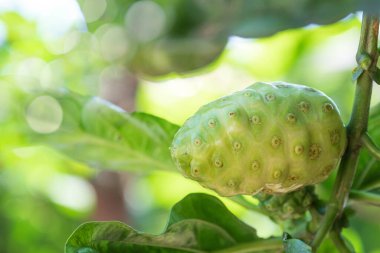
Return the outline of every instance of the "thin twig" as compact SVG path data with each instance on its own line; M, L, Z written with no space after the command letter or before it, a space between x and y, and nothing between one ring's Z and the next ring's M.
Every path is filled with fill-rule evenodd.
M365 148L366 146L366 148L372 156L378 160L380 160L380 148L376 145L368 134L369 133L367 133L363 135L361 139L362 139L362 143Z
M268 216L268 213L264 210L262 209L258 206L252 203L247 200L242 196L241 195L238 195L230 197L227 198L234 202L249 210Z
M370 170L376 162L377 160L374 158L372 158L366 165L366 166L358 177L358 178L354 186L356 188L360 188L362 185Z
M361 188L360 186L360 190L367 191L378 189L380 188L380 180L376 180L368 184L364 185Z
M341 234L341 233L340 229L334 228L330 231L330 237L338 250L341 253L353 253L354 251L350 249L350 248L346 243Z
M380 195L375 193L372 193L364 191L351 190L349 197L350 197L350 200L358 202L366 203L367 204L376 206L380 207Z

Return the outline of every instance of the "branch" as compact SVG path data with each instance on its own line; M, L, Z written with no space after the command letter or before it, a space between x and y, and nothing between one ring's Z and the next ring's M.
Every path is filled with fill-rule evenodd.
M354 251L350 249L350 248L346 243L344 239L340 233L341 232L340 229L337 229L335 228L331 230L329 235L330 235L331 240L333 241L336 247L340 253L353 253Z
M354 187L357 188L363 188L361 187L370 170L376 162L377 160L374 158L372 158L366 165L366 166L358 177L358 178Z
M351 190L349 197L350 197L350 200L361 202L372 205L380 207L380 195L378 194L367 192L363 191Z
M370 102L372 91L372 79L369 72L372 68L376 68L376 64L378 59L377 46L379 26L379 18L364 12L360 40L357 56L357 61L361 60L363 54L367 55L371 60L370 66L368 67L369 71L365 71L358 77L355 94L355 99L351 116L347 129L348 147L342 159L338 173L335 181L333 193L328 204L326 213L312 243L313 250L316 251L335 221L342 213L346 204L357 166L359 153L362 144L361 137L367 130L369 114Z
M376 145L368 134L369 133L365 133L361 138L363 146L366 147L366 148L372 156L378 160L380 160L380 148Z

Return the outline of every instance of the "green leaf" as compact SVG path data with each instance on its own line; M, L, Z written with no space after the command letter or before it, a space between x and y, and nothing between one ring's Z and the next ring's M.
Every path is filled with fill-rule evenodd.
M202 247L206 250L227 247L233 245L233 239L227 234L223 230L219 229L211 224L196 220L188 220L176 224L170 227L161 235L151 235L139 233L128 226L119 222L96 222L86 223L79 227L69 239L66 246L66 253L89 252L105 253L110 252L116 253L121 252L205 252Z
M48 145L77 160L95 168L104 169L145 171L154 169L167 170L176 169L171 159L169 148L173 137L178 129L178 126L160 118L147 114L138 112L132 113L128 113L116 106L106 101L96 97L86 97L65 91L60 93L49 93L49 96L56 100L59 104L63 112L63 120L59 129L53 133L45 134L33 134L34 140ZM48 107L48 105L42 105L41 106Z
M195 38L190 37L186 38L170 38L158 40L147 44L141 45L139 49L129 64L129 68L137 74L155 76L163 75L174 72L177 73L183 73L192 70L194 70L212 63L222 52L227 42L227 38L225 37L221 39L215 38Z
M159 235L152 235L138 232L130 227L119 222L92 222L83 224L71 235L66 244L65 253L90 253L147 252L189 252L200 253L213 251L216 252L237 252L242 249L246 252L278 252L282 247L281 241L276 239L266 240L258 239L254 229L241 222L231 213L226 208L217 198L209 195L197 193L199 194L190 194L173 207L167 227L163 233ZM211 213L207 208L213 211Z
M311 247L302 241L298 239L294 239L289 236L289 235L286 234L285 233L283 242L284 244L285 253L311 253L312 251Z
M363 68L362 69L359 65L358 67L354 68L352 72L352 80L355 81L361 76L364 71Z
M225 0L210 0L206 1L192 0L183 1L175 0L144 1L130 0L126 1L118 0L108 0L106 8L103 15L95 21L86 13L92 13L92 7L82 0L78 1L88 22L89 30L93 32L105 29L104 24L113 24L127 30L129 46L132 50L125 56L124 63L136 73L154 76L167 74L173 72L186 72L206 66L220 56L230 36L257 38L269 36L284 30L302 27L311 24L329 24L339 21L351 13L361 10L375 10L380 8L380 2L375 0L356 1L352 0L341 0L337 1L323 0L318 1L312 0L237 0L233 1ZM145 39L141 40L142 33Z
M221 227L226 231L238 242L247 242L253 239L257 238L256 231L251 227L241 221L231 213L228 210L220 200L212 196L204 194L190 194L172 208L168 226L169 226L183 220L190 219L196 219L215 224Z

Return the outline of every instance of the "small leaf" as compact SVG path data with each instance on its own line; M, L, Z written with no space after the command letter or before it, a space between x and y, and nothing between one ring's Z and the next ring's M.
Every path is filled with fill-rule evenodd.
M284 247L285 251L285 253L311 253L312 251L311 247L302 241L298 239L294 239L286 233L284 233L283 240Z
M171 159L169 148L172 139L178 128L179 127L163 119L148 114L136 112L134 113L127 113L122 109L104 100L94 97L85 97L68 91L61 93L49 93L50 96L57 100L63 111L63 119L60 128L52 134L39 134L35 133L31 134L35 141L45 144L65 154L74 159L87 164L92 167L101 169L130 170L146 171L155 169L166 170L174 170L174 166Z
M354 82L363 74L364 70L359 66L357 67L355 67L352 72L352 79Z
M201 253L226 249L230 252L234 252L235 247L241 249L245 247L249 247L243 252L277 252L282 249L281 241L273 239L269 240L258 239L254 229L240 221L231 213L227 209L216 197L204 194L191 194L176 204L172 210L170 220L167 227L163 233L159 235L152 235L138 232L125 224L118 222L92 222L83 224L71 235L66 244L65 253L117 253L132 252L147 253L154 252L171 253L184 252Z

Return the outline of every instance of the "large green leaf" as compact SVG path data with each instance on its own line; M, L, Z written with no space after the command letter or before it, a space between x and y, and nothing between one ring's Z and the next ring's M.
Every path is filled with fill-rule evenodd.
M66 253L88 253L149 252L193 252L200 253L213 251L214 252L280 252L282 249L281 240L277 239L262 240L257 238L255 230L237 219L217 198L209 195L197 193L199 194L190 194L174 206L171 213L168 225L164 232L159 235L153 235L140 233L128 226L119 222L92 222L81 225L68 240L66 246Z
M178 128L178 126L160 118L147 114L138 112L132 113L128 113L112 104L106 101L96 97L86 97L65 91L60 93L49 93L48 97L56 100L63 111L63 120L58 130L52 133L37 134L37 133L32 134L35 140L48 145L81 162L83 162L93 167L103 169L132 170L143 171L156 169L167 170L174 169L169 150L172 139ZM38 105L43 110L49 111L49 105L42 102Z
M127 66L137 73L153 76L167 74L173 72L187 72L205 66L217 58L223 50L229 37L234 36L257 38L268 36L283 30L302 27L311 24L328 24L336 22L357 10L374 10L380 8L380 2L375 0L356 1L352 0L259 0L190 0L184 1L174 0L144 1L130 0L126 1L118 0L107 0L107 4L104 14L94 22L86 13L91 13L93 6L84 3L88 1L79 0L80 5L87 18L89 29L94 32L101 28L104 24L112 23L121 27L127 31L130 50L124 61Z

